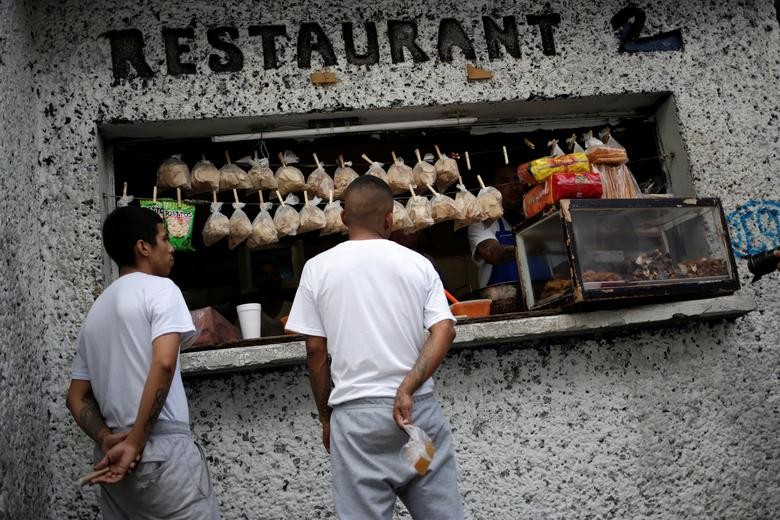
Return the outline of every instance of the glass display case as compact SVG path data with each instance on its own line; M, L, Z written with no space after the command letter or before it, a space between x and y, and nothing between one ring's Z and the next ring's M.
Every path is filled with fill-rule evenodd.
M629 299L692 297L732 293L740 287L723 211L718 199L690 199L562 200L556 212L526 222L516 229L517 259L523 295L527 309L568 306L590 302Z

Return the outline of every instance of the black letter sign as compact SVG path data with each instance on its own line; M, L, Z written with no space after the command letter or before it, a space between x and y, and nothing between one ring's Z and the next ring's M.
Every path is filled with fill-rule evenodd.
M248 31L249 37L258 36L262 36L264 66L264 70L275 69L279 67L276 50L275 41L275 37L287 37L286 29L286 25L263 25L259 26L249 26Z
M376 27L373 22L366 22L365 24L367 39L366 54L358 54L355 48L353 29L353 24L348 22L342 24L342 30L345 47L345 51L347 62L354 65L371 65L379 63L379 57L378 40Z
M129 69L128 65L131 65L139 77L152 77L154 73L144 59L143 49L144 45L143 36L140 30L136 29L129 29L127 30L108 31L104 34L109 38L111 49L112 70L115 81L121 80L129 77Z
M503 19L504 27L503 31L491 17L483 16L482 19L488 48L489 60L498 60L502 58L501 45L505 47L508 54L517 59L521 57L516 21L514 16L505 16Z
M620 41L619 52L633 53L659 51L677 51L682 49L683 45L681 31L677 29L667 32L660 33L654 36L644 37L639 37L647 17L641 8L630 6L618 12L611 20L611 24Z
M560 15L556 13L549 13L541 15L527 15L527 23L530 25L539 25L542 39L543 54L550 56L556 55L553 27L559 24L561 19Z
M301 24L297 42L297 59L299 68L311 68L311 56L313 51L317 51L322 57L324 66L331 66L336 65L337 61L331 44L318 22ZM316 37L316 43L312 43L312 37Z
M194 31L192 27L186 28L164 28L162 32L165 45L167 67L169 75L196 74L196 67L194 63L185 63L181 62L181 55L190 51L189 45L179 43L180 38L186 38L192 40L194 37Z
M207 38L211 46L221 51L225 54L224 58L216 54L210 54L209 59L209 66L213 72L217 73L224 72L237 72L242 70L244 62L244 58L240 49L234 44L225 40L224 36L229 36L232 41L238 39L238 30L234 27L224 27L212 28L207 31Z
M417 26L415 22L411 21L406 21L390 20L388 23L388 34L391 50L391 58L393 63L399 63L404 61L404 48L408 49L414 62L424 62L430 59L421 48L416 44L417 32Z
M476 60L476 55L471 42L459 22L453 18L445 18L440 21L438 40L438 53L441 61L445 63L451 62L453 58L452 47L457 46L463 51L464 57L468 60Z

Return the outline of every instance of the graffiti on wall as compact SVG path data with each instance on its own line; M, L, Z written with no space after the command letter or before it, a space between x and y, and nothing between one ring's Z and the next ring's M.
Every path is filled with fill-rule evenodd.
M750 200L727 215L733 250L737 256L744 257L758 254L775 248L780 247L780 201L766 200Z

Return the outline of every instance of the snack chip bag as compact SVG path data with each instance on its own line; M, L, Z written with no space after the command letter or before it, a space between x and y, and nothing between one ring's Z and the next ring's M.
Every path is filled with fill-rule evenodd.
M322 229L326 226L326 218L324 212L317 205L322 201L317 197L306 201L305 204L300 213L300 224L298 229L298 233L304 233L317 230Z
M278 184L278 190L283 197L289 193L304 191L306 187L306 182L302 172L296 167L291 165L299 161L298 157L288 150L283 155L279 155L282 162L282 166L276 170L275 176Z
M549 176L556 173L589 173L591 170L589 161L586 154L582 152L543 158L532 161L529 166L529 169L537 183L541 183Z
M412 168L404 164L403 158L397 158L390 167L387 172L387 181L394 195L408 192L409 186L414 184L414 178Z
M190 171L186 164L181 159L180 155L173 155L162 162L157 171L157 185L158 189L163 190L180 188L189 190L191 186Z
M228 247L232 250L249 237L252 232L252 224L245 212L241 209L246 205L242 203L233 203L232 205L234 211L229 220L229 230Z
M203 229L203 241L205 246L210 246L229 235L230 231L230 224L229 220L225 215L220 212L222 203L217 202L211 203L210 208L211 213L206 222Z
M439 158L434 165L437 176L436 185L436 189L441 192L444 191L456 182L457 182L460 175L457 163L457 161L440 153L437 145L436 148Z
M414 224L412 222L404 205L397 201L394 201L393 210L393 222L392 231L405 230L410 230L414 228Z
M462 214L454 200L449 196L439 193L435 193L431 200L431 215L435 223L437 223L449 220L455 220L461 218Z
M250 235L247 239L246 244L249 249L255 249L265 245L273 244L278 242L278 238L277 231L272 218L269 212L273 204L269 202L260 205L260 211L252 223L252 231Z
M381 179L387 183L388 181L388 177L386 172L383 167L383 163L377 162L372 162L367 171L365 175L369 175L377 177Z
M459 210L460 216L454 223L454 228L456 231L461 228L483 220L483 213L475 195L468 191L463 184L457 184L458 191L455 199L455 203Z
M351 182L358 178L359 176L351 166L351 162L341 162L341 165L334 171L334 198L343 199L347 188Z
M342 220L342 207L340 201L336 200L328 203L324 210L326 224L320 235L322 236L337 233L347 233L348 229Z
M231 162L228 152L225 151L226 163L220 170L219 190L245 189L252 189L252 183L247 172L236 164Z
M268 158L258 159L256 151L254 158L248 160L251 167L247 172L251 182L253 191L269 190L273 191L278 188L278 183L273 171L270 169Z
M328 198L330 192L335 189L334 181L326 172L323 167L319 167L314 170L310 174L306 184L306 189L312 192L317 198L324 199Z
M140 202L141 207L145 207L153 210L161 216L169 236L169 241L175 251L195 251L192 245L192 238L195 216L195 205L183 201L180 208L176 200L169 199L159 199L155 202L148 199L142 199Z
M414 195L407 200L406 211L413 226L407 230L412 232L427 228L433 225L434 221L431 215L431 203L425 196Z
M430 465L435 455L436 449L431 439L423 429L413 425L404 425L404 429L410 438L408 442L402 446L400 455L405 462L420 475L425 475L428 471Z
M292 205L299 202L297 197L289 193L283 202L276 210L273 221L276 227L279 238L286 236L292 236L296 235L300 224L300 217L298 213Z
M415 186L420 187L428 185L434 185L436 181L437 176L436 167L426 160L430 157L432 160L433 156L429 154L424 159L420 157L419 150L414 150L418 160L412 171Z
M220 187L220 172L212 162L203 157L192 167L192 192L195 193L218 191Z
M482 211L485 224L491 224L495 221L503 216L502 196L499 190L491 186L487 186L480 190L477 196L477 200Z

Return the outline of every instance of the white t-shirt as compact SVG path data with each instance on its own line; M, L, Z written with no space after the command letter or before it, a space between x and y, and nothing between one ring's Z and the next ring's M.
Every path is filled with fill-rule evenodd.
M301 334L326 337L331 360L331 375L334 386L329 399L330 406L363 397L394 397L401 382L414 365L425 339L425 330L441 320L454 320L445 297L441 280L429 260L409 249L388 240L351 240L340 244L308 261L304 268L286 328ZM416 394L430 393L433 389L432 377L422 385Z
M72 369L72 379L90 381L92 390L107 425L110 429L132 426L136 420L141 397L151 363L153 350L152 341L163 334L181 332L183 344L193 339L195 329L189 312L179 288L169 279L136 272L119 277L96 299L83 324L78 339L77 350ZM189 423L188 406L181 378L179 360L177 359L176 371L164 406L158 419Z
M472 224L468 227L468 235L472 258L476 264L478 271L478 277L479 287L483 288L487 286L492 274L493 266L485 261L476 254L477 246L484 241L490 239L496 240L496 233L500 228L497 220L490 226L486 228L483 223L479 222ZM502 217L504 229L511 230L512 228L506 220Z

